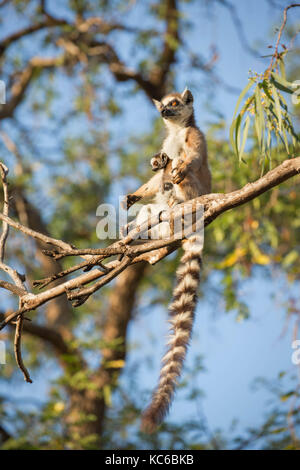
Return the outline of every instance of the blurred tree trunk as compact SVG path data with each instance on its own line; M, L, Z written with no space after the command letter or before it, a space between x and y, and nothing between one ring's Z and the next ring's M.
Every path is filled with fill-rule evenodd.
M102 361L101 365L91 378L92 383L96 386L94 390L86 390L80 391L69 389L70 401L69 413L67 421L70 426L71 434L80 439L92 435L97 435L100 444L107 404L102 391L106 385L112 390L117 384L117 380L123 368L111 368L105 364L109 361L124 361L126 357L127 345L127 331L137 299L137 293L147 267L147 263L139 263L131 266L117 277L115 288L112 291L109 298L109 304L107 310L102 339L108 342L118 339L122 339L122 347L117 349L111 348L104 349L102 352ZM89 415L93 416L93 420L83 422L81 419L84 415Z

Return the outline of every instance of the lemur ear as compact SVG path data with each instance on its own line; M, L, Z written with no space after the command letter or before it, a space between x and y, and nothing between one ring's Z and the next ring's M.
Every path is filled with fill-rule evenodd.
M190 90L186 87L182 93L181 95L182 99L185 104L188 104L193 102L193 96Z
M152 100L154 104L158 111L162 110L161 109L161 105L162 106L161 102L155 99Z

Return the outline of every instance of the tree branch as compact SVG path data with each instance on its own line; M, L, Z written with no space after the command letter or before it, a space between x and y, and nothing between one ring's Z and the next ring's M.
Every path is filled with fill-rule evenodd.
M152 98L159 99L165 94L166 78L172 65L176 60L176 52L180 44L179 27L179 13L177 4L177 0L165 0L163 4L164 10L164 17L166 25L161 55L157 63L150 72L149 76L152 82L156 84L157 88L161 90L161 96L152 96Z
M23 361L21 351L21 344L23 325L24 319L23 314L20 314L17 319L15 334L14 345L14 350L15 354L16 362L19 368L22 372L24 376L25 381L28 383L32 383L29 373Z
M269 66L266 72L270 74L272 72L273 68L274 60L276 61L279 57L279 53L278 52L280 40L287 21L287 13L289 9L297 7L300 7L300 3L295 3L297 4L292 4L288 6L284 9L283 16L283 21L279 30L275 47L275 50L273 55Z
M25 279L15 270L4 264L4 260L5 246L9 231L9 225L4 220L2 234L0 238L0 268L8 274L14 282L19 296L19 308L22 308L22 296L28 293L24 284ZM14 344L15 357L18 366L22 372L26 381L30 383L32 382L29 374L23 362L21 350L21 344L23 321L23 313L20 313L17 318L16 324ZM2 163L0 163L0 173L2 182L4 198L3 207L4 216L8 216L9 212L9 200L7 176L8 168ZM1 286L7 288L11 291L12 284L3 282Z
M8 191L8 187L7 178L8 169L4 164L0 162L0 171L3 187L3 194L4 198L3 209L3 214L8 217L9 210ZM5 252L5 244L8 236L9 228L8 224L5 221L3 224L3 228L2 233L0 239L0 262L3 263Z
M69 24L67 21L60 19L56 19L52 17L49 17L43 21L41 21L26 27L10 35L4 39L0 43L0 58L8 47L12 45L15 42L33 33L41 30L47 28L65 25Z
M57 67L62 66L64 62L64 57L59 56L57 57L51 58L35 57L30 60L27 65L17 76L12 86L11 91L11 96L5 105L0 108L0 120L12 117L15 110L22 100L36 70L43 69L50 69L56 66Z
M99 17L90 17L81 22L77 22L73 24L62 18L56 18L47 12L42 7L42 12L46 18L42 20L21 29L13 33L0 41L0 58L6 50L9 47L14 43L23 38L36 32L44 29L62 26L68 26L81 33L87 33L90 29L94 33L108 34L113 31L137 32L138 28L134 28L118 23L112 22L108 22Z
M147 77L137 70L127 67L119 57L115 49L106 41L96 41L93 36L98 33L106 35L115 30L130 32L139 32L139 29L129 27L120 23L108 22L98 17L91 17L85 20L78 20L74 23L70 23L66 20L53 17L42 8L45 19L22 29L12 34L0 42L0 58L10 45L27 36L43 29L68 25L72 31L67 34L62 33L55 43L64 48L66 53L63 57L45 59L37 57L32 58L19 75L12 88L11 98L0 112L0 120L8 117L12 117L15 109L22 100L36 69L45 69L63 65L70 53L76 62L83 60L85 50L91 59L96 58L100 61L107 64L111 72L117 81L121 82L133 80L143 89L149 99L155 98L160 99L165 92L164 81L171 65L175 60L175 52L174 41L178 41L178 14L175 0L166 0L166 22L167 26L164 38L163 51L159 63Z
M209 225L211 222L224 212L233 208L244 204L255 198L292 177L300 173L300 157L292 159L288 159L281 164L253 183L249 183L242 188L227 194L213 194L205 195L188 202L189 205L184 214L195 213L195 203L199 203L204 205L204 222L205 226ZM104 276L100 286L105 285L107 281L112 280L122 269L125 263L127 265L134 264L138 262L144 261L143 254L135 257L131 255L130 262L122 260L118 260L112 261L105 265L109 272L96 269L78 276L63 283L38 294L27 294L22 297L22 309L11 314L0 324L0 330L22 313L27 312L36 308L54 298L67 293L70 297L70 291L79 288L99 278ZM168 213L163 214L159 221L156 216L149 221L149 226L164 221L176 220L182 213L182 205L178 205ZM119 253L123 254L122 246L134 238L133 236L139 231L137 226L125 239L115 243L111 246L120 246ZM18 229L20 225L8 218L4 217L0 213L0 218L6 221L11 225ZM97 283L84 293L96 292ZM140 225L140 231L146 230L148 223ZM174 239L170 239L167 243L172 247L175 243ZM180 241L177 241L176 247L180 245ZM99 255L94 258L99 259Z

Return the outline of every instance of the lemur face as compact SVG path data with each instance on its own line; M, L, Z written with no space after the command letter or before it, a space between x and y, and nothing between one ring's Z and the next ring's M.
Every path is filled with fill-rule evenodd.
M193 96L191 92L186 88L182 93L172 93L167 95L163 98L161 102L154 100L153 101L156 107L161 114L164 119L169 120L175 122L182 122L188 119L193 113Z

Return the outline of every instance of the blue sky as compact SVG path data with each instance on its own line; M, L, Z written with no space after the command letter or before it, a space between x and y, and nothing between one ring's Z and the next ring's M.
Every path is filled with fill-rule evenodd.
M229 432L231 422L235 417L240 421L239 430L262 423L269 394L263 389L254 392L250 386L256 377L275 379L282 370L294 371L295 367L291 362L291 322L284 335L281 335L286 311L283 305L290 296L299 297L299 284L290 285L281 275L274 273L267 278L265 271L257 269L254 278L243 283L241 297L250 307L251 318L241 323L235 321L235 313L225 314L223 302L210 302L207 298L199 301L193 339L186 365L191 365L196 356L202 354L207 371L200 374L197 380L205 395L202 402L202 409L212 429L221 428ZM185 6L186 14L195 21L195 29L184 36L184 40L196 51L209 58L211 45L216 44L220 57L216 69L217 74L227 84L241 90L246 85L249 69L259 72L264 71L267 61L260 58L255 58L242 47L228 12L223 6L217 6L209 19L201 1ZM212 83L208 90L207 84L200 73L186 71L184 53L180 55L181 66L177 67L176 84L179 91L188 85L194 92L197 119L204 132L216 117L215 111L222 113L229 127L238 93L229 93L220 85ZM163 352L167 330L166 313L162 308L154 307L145 315L139 315L131 325L129 335L132 342L142 345L142 357L153 356L154 367L151 373L141 368L140 381L151 391L158 378L160 358ZM260 0L246 1L232 1L237 9L249 44L259 49L259 55L269 54L268 44L274 44L275 34L274 25L280 25L281 11ZM149 101L141 94L128 97L127 92L132 85L118 85L118 91L125 109L124 115L114 121L112 129L118 144L134 133L138 135L150 130L156 111ZM170 420L177 422L188 414L192 416L196 413L196 404L187 402L179 391L170 413ZM40 380L28 388L28 384L21 384L16 395L42 396L46 385ZM122 57L134 63L136 57L132 56L129 49L129 41L125 37L120 50ZM0 37L22 24L8 19L0 33ZM128 359L128 368L141 354L141 347L135 353L134 349ZM137 11L127 18L129 23L136 24L139 20L139 4ZM300 9L289 13L289 19L300 19ZM41 148L53 145L49 137L39 143ZM217 284L221 280L213 273L213 281ZM68 101L68 90L64 91L63 100ZM71 125L68 131L77 132ZM284 6L291 2L277 2ZM155 337L155 344L151 342L151 337Z

